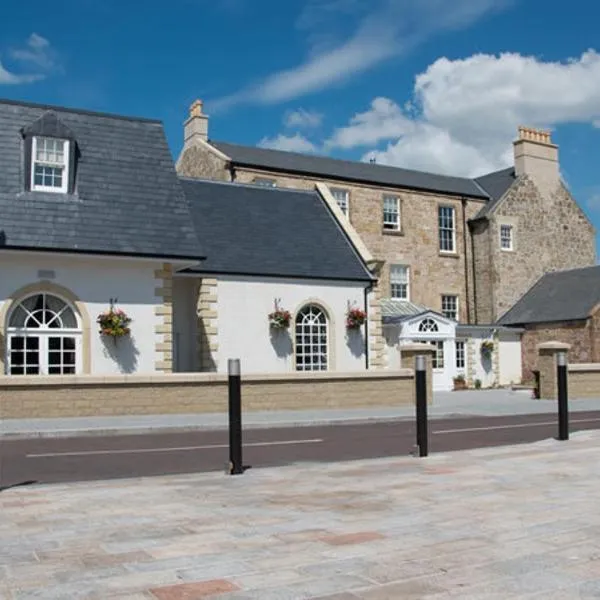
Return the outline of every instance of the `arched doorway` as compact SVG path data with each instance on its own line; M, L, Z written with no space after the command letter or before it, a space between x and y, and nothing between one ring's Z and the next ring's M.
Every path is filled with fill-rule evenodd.
M81 359L81 341L82 331L80 321L74 309L64 300L53 294L43 292L30 295L14 306L9 313L6 331L6 355L7 375L60 375L75 374L80 371Z
M295 362L297 371L326 371L328 367L328 324L326 315L323 309L313 304L305 305L298 313L295 322Z

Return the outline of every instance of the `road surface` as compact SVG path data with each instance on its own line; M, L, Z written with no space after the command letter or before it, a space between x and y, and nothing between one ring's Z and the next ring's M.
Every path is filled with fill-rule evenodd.
M0 440L0 488L27 483L53 483L213 471L224 471L228 462L228 431L223 431L180 432L99 437L8 439ZM415 424L412 420L379 423L251 429L244 432L244 464L256 468L286 465L298 462L324 462L406 455L415 452ZM431 420L429 424L429 453L531 442L558 436L557 416L536 414L505 417L464 417ZM600 411L571 413L570 430L600 429Z

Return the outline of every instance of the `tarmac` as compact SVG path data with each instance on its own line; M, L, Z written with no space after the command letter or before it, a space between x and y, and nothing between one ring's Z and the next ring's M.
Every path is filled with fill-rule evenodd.
M204 413L198 414L74 418L62 419L10 419L0 420L0 438L49 437L95 435L116 435L194 430L207 430L226 429L228 425L228 413ZM505 416L527 414L549 414L557 412L557 401L531 399L531 390L489 390L434 393L433 403L429 406L428 413L431 418L475 416ZM401 419L415 419L415 408L410 406L377 408L287 411L243 412L243 427L256 428L372 422L382 422ZM571 399L570 408L571 412L600 410L600 399Z
M436 454L424 459L403 457L328 464L298 464L287 467L250 470L238 477L214 473L13 488L0 493L0 597L7 600L89 599L152 600L303 600L503 599L551 599L600 598L600 431L574 433L570 441L545 440L534 444Z

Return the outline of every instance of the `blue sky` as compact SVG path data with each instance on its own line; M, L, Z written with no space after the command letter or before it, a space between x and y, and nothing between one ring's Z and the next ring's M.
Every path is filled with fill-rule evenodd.
M163 119L174 156L181 148L182 122L193 99L202 98L211 117L210 136L216 139L360 159L376 157L377 162L461 175L475 175L511 164L512 140L519 124L551 128L561 151L561 169L567 182L600 231L600 176L596 167L600 149L600 54L597 30L600 6L591 0L423 0L217 0L125 1L60 0L49 11L47 2L7 0L3 5L0 27L0 97L19 99Z

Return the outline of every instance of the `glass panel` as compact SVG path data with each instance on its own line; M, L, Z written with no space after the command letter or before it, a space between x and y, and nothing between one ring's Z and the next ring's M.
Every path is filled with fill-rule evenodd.
M27 316L27 313L20 304L14 311L12 311L8 326L13 327L20 328L25 326L25 320Z
M63 373L66 374L75 374L75 367L73 366L68 366L63 369Z
M21 366L17 367L11 367L10 372L11 375L23 375L24 373L24 368Z
M64 338L63 339L63 346L65 350L75 350L75 338L71 337L66 337Z
M11 340L11 349L14 350L20 350L24 349L25 345L25 340L23 337L19 336L17 337L12 337Z
M13 351L12 353L11 351L11 356L10 360L12 365L23 365L24 363L24 356L25 356L24 352L20 351Z
M26 338L25 339L26 345L26 349L29 350L38 350L39 348L39 338L37 337L28 337Z
M25 373L28 375L35 375L39 374L39 368L36 364L36 366L27 366L25 370Z
M54 351L55 352L49 352L48 355L48 364L51 365L60 365L61 363L61 354L59 350L58 352Z
M59 366L52 366L48 368L48 373L51 375L57 375L61 374L61 367Z

